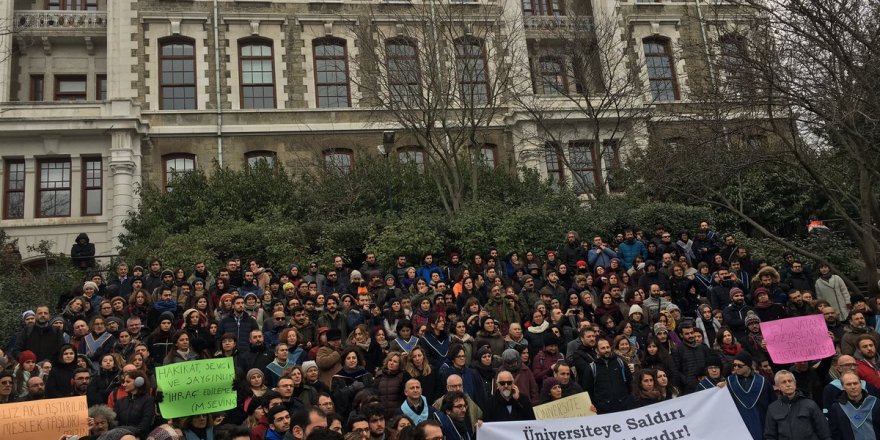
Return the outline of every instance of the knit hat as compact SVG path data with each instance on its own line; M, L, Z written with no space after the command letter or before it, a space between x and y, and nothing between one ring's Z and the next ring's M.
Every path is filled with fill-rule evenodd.
M198 310L191 308L192 309L187 309L182 315L185 322L187 321L188 317L191 313L198 313Z
M673 303L669 303L665 308L665 311L670 312L674 311L678 311L681 312L679 306Z
M56 316L51 319L49 323L50 326L56 322L61 322L62 324L66 324L65 323L64 319L60 316Z
M639 305L635 304L630 307L628 314L628 316L631 316L636 313L641 313L644 317L644 313L642 309Z
M234 295L230 293L226 293L220 296L220 302L221 304L227 299L232 300L234 297Z
M501 359L502 357L502 362L507 363L512 363L520 360L520 355L515 349L509 348L502 353Z
M292 289L296 288L295 287L294 284L290 282L287 282L282 286L283 290Z
M302 363L302 371L305 372L312 368L318 368L316 362L317 361L309 360L311 361L306 361Z
M384 280L386 280L390 278L393 279L395 279L395 276L392 274L387 274L384 278Z
M475 359L481 359L484 355L488 354L492 355L492 349L487 346L482 346L477 352L477 358Z
M548 334L544 336L544 347L547 347L551 345L555 345L557 346L561 345L561 341L560 338L553 333L548 333Z
M36 354L29 350L25 350L20 353L18 357L18 363L22 364L23 363L29 361L31 361L36 362L37 360Z
M748 311L744 320L746 326L747 326L753 323L757 323L760 324L761 322L760 318L756 315L754 311Z
M174 274L171 270L166 269L161 272L161 277L165 277L167 275L172 276L173 278Z
M738 294L743 294L743 290L737 287L734 287L730 289L729 294L729 298L732 300L735 294L740 293Z
M576 263L576 267L579 268L587 268L588 266L587 262L583 260L578 260Z
M342 339L342 332L338 329L334 328L330 328L326 333L326 335L327 341L340 340Z
M850 295L850 303L854 305L860 302L866 302L866 300L864 296L860 294L857 293L855 294Z
M706 368L712 367L716 367L721 368L723 364L721 357L715 352L709 354L705 363Z
M244 295L244 299L246 300L250 297L254 297L253 298L258 300L259 299L257 295L253 292L249 292Z
M752 356L746 351L743 350L734 357L734 361L739 361L743 363L750 368L752 368L753 362Z
M659 333L664 332L668 333L668 330L665 324L659 322L654 324L653 328L653 332L655 335Z
M248 371L246 376L249 382L251 380L253 376L258 375L264 378L265 376L263 372L259 369L257 368L253 368Z
M105 319L105 320L108 325L115 322L119 327L117 328L123 328L123 320L120 318L116 316L110 316Z
M533 277L530 275L526 274L521 277L520 276L520 281L524 284L525 282L529 280L533 280Z
M353 280L357 278L362 279L363 279L363 277L360 271L356 270L352 270L350 274L350 278Z
M527 265L527 270L530 271L534 270L538 270L540 269L538 265L534 263L530 263L532 264Z
M759 296L763 295L767 295L769 298L770 292L767 288L763 287L760 287L754 290L754 297L756 300Z
M35 312L32 310L27 310L22 313L21 318L22 320L26 319L30 316L35 316Z
M657 263L653 260L648 260L643 264L645 264L644 268L647 270L648 267L651 266L657 267Z
M98 288L98 287L96 283L92 281L86 281L83 285L83 290L90 288L97 292Z
M161 313L158 322L161 322L160 323L165 320L171 321L173 324L174 320L174 315L171 311L166 311Z

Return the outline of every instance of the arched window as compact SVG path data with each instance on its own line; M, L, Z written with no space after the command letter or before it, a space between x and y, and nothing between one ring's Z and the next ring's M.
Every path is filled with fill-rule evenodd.
M171 192L173 188L173 183L175 179L183 174L194 170L196 165L196 157L192 154L184 154L171 154L163 156L163 181L166 192Z
M474 37L463 37L455 40L458 81L460 86L462 99L466 107L484 105L488 102L489 94L487 63L483 41Z
M352 150L343 148L339 148L335 149L329 149L324 151L324 163L328 170L342 174L350 174L352 170L353 160L353 154Z
M401 164L410 164L414 166L419 173L423 174L426 170L426 157L424 149L419 146L406 146L397 149L398 159Z
M240 70L240 83L241 109L275 108L275 91L272 40L261 38L248 38L239 40Z
M160 110L170 110L196 109L196 83L194 46L195 40L183 37L171 37L160 40L159 45L160 74L159 78L160 90Z
M539 69L542 86L543 94L548 95L560 95L567 93L567 84L564 66L561 60L555 57L543 57L539 59Z
M254 168L258 166L261 162L265 162L269 167L274 167L276 160L276 153L271 151L264 151L254 151L246 153L245 156L247 163L250 168Z
M410 108L417 105L420 95L420 70L417 43L410 39L401 37L386 39L386 64L390 97L394 102Z
M350 106L350 98L346 40L332 37L325 37L313 40L317 107L322 108L337 108Z
M679 90L675 72L674 61L671 51L669 39L652 37L643 40L643 45L646 63L652 96L655 101L673 101L679 99Z

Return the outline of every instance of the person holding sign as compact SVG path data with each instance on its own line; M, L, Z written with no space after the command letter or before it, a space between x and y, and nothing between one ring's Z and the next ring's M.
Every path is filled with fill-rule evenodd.
M868 394L863 390L860 379L855 373L848 371L841 375L840 380L845 392L838 398L832 406L828 417L832 438L844 440L869 439L876 438L880 431L880 405L875 397Z
M117 421L120 426L131 426L136 436L140 438L145 438L149 433L152 426L155 415L155 405L153 397L146 393L146 379L140 371L135 370L125 372L123 376L123 387L128 396L117 401L114 408L117 415Z

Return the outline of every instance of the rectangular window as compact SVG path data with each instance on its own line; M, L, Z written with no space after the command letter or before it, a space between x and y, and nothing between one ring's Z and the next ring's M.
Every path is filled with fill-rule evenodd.
M613 192L622 190L623 186L619 181L615 179L617 173L619 173L621 167L620 150L620 141L616 140L607 140L603 142L603 149L602 153L603 159L603 164L606 174L606 181L608 185L608 189Z
M54 101L82 101L87 100L87 75L55 75L55 90Z
M103 176L102 161L100 157L94 158L84 158L82 166L83 179L82 194L83 204L82 215L102 215L102 186Z
M100 101L107 100L107 74L100 74L96 76L96 99Z
M487 64L482 40L471 37L463 37L455 41L458 80L464 105L469 107L486 105L489 98L488 78L486 66Z
M335 149L333 150L326 150L324 153L325 165L329 171L345 175L350 174L352 170L353 154L351 150L347 149Z
M329 37L314 40L314 55L317 107L322 108L341 108L350 107L348 70L346 44L345 40Z
M596 164L594 143L587 141L572 141L569 145L569 161L572 174L572 183L573 189L577 194L581 194L591 192L599 180L597 177L597 168Z
M5 201L3 217L7 219L20 219L24 217L25 187L25 162L22 160L5 160L4 187L5 192L4 203Z
M489 168L490 169L494 169L496 166L496 157L497 147L492 144L484 144L480 149L480 156L481 164Z
M97 0L48 0L48 10L85 11L97 11Z
M643 41L643 45L649 81L653 99L660 102L667 101L679 100L679 93L673 58L668 39L650 38Z
M159 80L160 86L160 109L165 110L183 110L196 109L196 86L194 40L181 38L173 38L166 41L160 42L159 59L161 68Z
M241 91L241 103L243 109L275 108L273 60L271 41L262 40L248 40L240 43Z
M62 217L70 215L71 195L71 162L67 159L62 160L44 160L39 162L39 174L37 202L37 217Z
M173 188L173 183L176 178L195 169L195 156L190 154L172 154L164 157L164 179L166 192L171 192Z
M564 180L564 176L563 167L560 158L561 149L557 143L553 142L547 142L545 145L545 160L547 171L548 180L549 180L552 186L558 188Z
M45 86L44 75L40 74L41 75L30 75L30 92L29 101L44 101L44 88Z
M417 107L420 96L420 71L417 47L416 42L403 38L397 38L386 41L386 55L387 69L390 97L394 102L410 107Z

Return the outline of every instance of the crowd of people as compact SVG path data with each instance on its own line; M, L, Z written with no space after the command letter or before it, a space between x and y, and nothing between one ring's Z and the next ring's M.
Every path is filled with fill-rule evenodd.
M716 417L741 417L754 439L868 439L880 432L880 360L877 353L880 301L849 293L843 280L822 263L815 268L789 254L780 268L752 258L733 235L720 236L703 221L694 231L670 232L660 224L652 234L627 229L614 236L581 239L572 230L554 250L500 253L497 249L468 257L452 252L441 266L433 254L412 265L403 254L385 268L371 252L356 269L339 256L323 270L317 261L276 270L234 255L217 271L198 261L190 268L167 268L156 258L143 267L119 263L107 278L97 273L59 299L58 305L42 305L21 314L22 327L0 360L0 403L86 395L91 439L409 439L474 439L482 422L534 420L533 407L588 390L598 415L633 409L713 387L726 387L739 412ZM231 356L236 369L237 406L233 410L166 420L156 408L165 396L156 387L155 368L174 363ZM775 364L769 357L760 322L822 313L839 353L833 357L788 365Z

